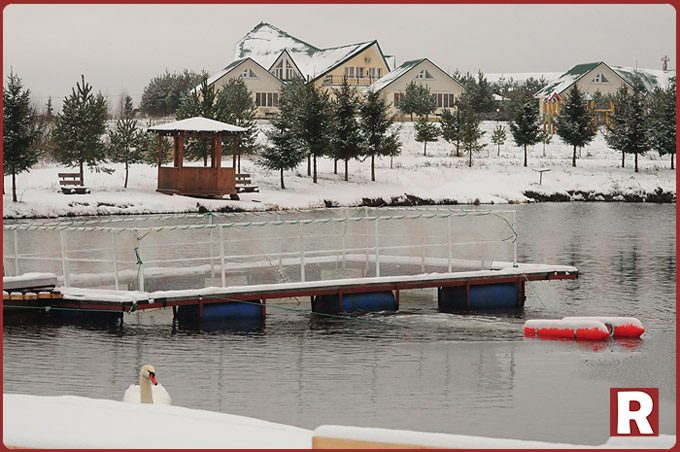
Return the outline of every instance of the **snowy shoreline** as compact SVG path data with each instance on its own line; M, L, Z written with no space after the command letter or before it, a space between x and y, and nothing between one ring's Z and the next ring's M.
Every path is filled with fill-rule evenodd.
M545 157L542 144L529 148L528 167L523 167L523 150L513 145L511 136L500 149L489 143L485 149L473 155L473 167L468 167L468 155L452 156L455 147L442 140L427 145L427 156L423 156L423 144L415 141L412 123L402 123L401 128L402 153L391 162L388 158L376 160L376 182L370 182L370 162L349 161L349 182L344 182L343 161L338 163L338 174L334 174L332 159L319 159L319 182L315 185L306 173L306 162L295 170L285 172L286 190L280 189L278 172L263 170L247 157L241 159L241 172L249 172L261 192L241 194L241 200L196 198L183 196L170 196L156 192L157 168L147 165L131 165L129 187L123 189L124 171L121 164L104 164L116 170L112 175L85 169L85 183L93 193L82 195L66 195L60 192L57 174L67 168L56 163L42 164L17 177L18 203L11 202L11 177L4 178L3 219L50 218L68 216L190 213L216 211L305 209L318 207L371 206L512 204L531 202L567 202L578 201L675 203L676 199L676 172L670 169L670 157L651 152L639 157L639 174L633 171L633 156L626 156L626 168L621 168L621 153L608 148L601 133L583 150L575 168L571 166L571 149L556 136L545 148ZM498 125L508 126L505 122L484 121L481 128L486 131L481 141L488 144L492 130ZM539 175L538 169L547 170Z

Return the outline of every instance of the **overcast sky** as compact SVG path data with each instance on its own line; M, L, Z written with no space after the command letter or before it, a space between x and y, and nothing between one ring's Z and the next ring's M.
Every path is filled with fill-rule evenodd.
M88 82L115 102L125 89L138 103L144 88L151 78L168 70L172 72L184 69L214 73L232 61L235 43L260 22L267 22L316 47L331 47L377 39L384 53L396 55L397 63L426 56L446 71L498 73L529 72L564 72L577 63L600 61L613 65L662 69L662 55L670 56L669 69L676 68L676 11L669 5L290 5L13 5L3 10L3 81L12 67L39 103L51 96L56 107L84 73Z

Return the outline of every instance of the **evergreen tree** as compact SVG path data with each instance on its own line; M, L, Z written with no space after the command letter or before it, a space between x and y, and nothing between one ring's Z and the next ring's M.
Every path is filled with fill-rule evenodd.
M216 120L220 115L216 101L217 95L214 85L209 85L206 80L202 80L199 90L193 90L185 97L176 113L177 119L185 119L193 117L202 117ZM186 144L184 149L185 155L188 159L202 159L204 166L208 167L208 156L210 155L212 143L210 138L197 138L195 139L186 140Z
M126 118L117 120L115 129L109 133L111 143L109 147L109 157L111 161L125 164L125 175L124 188L127 188L129 175L129 165L142 162L144 160L143 151L144 138L143 133L138 127L137 121L130 118Z
M594 139L596 130L591 111L588 107L587 102L583 97L583 93L575 83L562 106L560 115L556 120L556 132L566 144L573 146L572 166L576 167L576 153L577 147L583 147Z
M396 106L399 111L410 116L412 122L414 113L419 116L427 116L435 111L437 107L436 99L432 94L430 90L427 86L412 81L406 86L404 95L399 97L399 101Z
M611 117L610 128L606 137L606 140L610 148L622 151L623 158L621 166L625 165L625 153L634 154L635 158L635 172L638 172L638 155L646 152L648 148L648 139L646 109L643 93L644 86L638 78L633 83L633 89L630 95L626 86L617 92L615 102L616 107L615 112Z
M497 145L498 149L498 156L500 156L500 146L504 144L507 138L506 131L505 127L498 125L493 131L491 138L491 142L496 145Z
M279 116L271 121L272 129L266 133L270 143L261 150L256 163L265 168L280 171L281 188L285 190L284 175L284 170L294 169L303 161L308 154L306 147L299 137L297 118L301 107L299 94L304 85L298 80L284 85L280 91L279 100Z
M461 130L461 140L463 145L463 149L468 151L469 155L469 167L472 167L472 158L473 152L477 152L484 148L487 145L479 143L479 139L483 136L485 132L481 131L480 124L480 120L478 115L472 108L468 108L462 113L463 117L463 126Z
M418 142L424 142L424 156L426 156L427 143L436 141L440 134L440 132L436 124L429 122L426 116L419 116L418 121L414 124L415 132L416 132L415 139Z
M85 163L90 167L99 170L99 164L105 160L106 149L102 137L106 132L107 108L106 101L102 93L93 94L91 86L85 82L84 76L80 76L82 83L77 83L70 96L65 99L60 113L56 116L54 129L52 134L54 146L54 156L58 162L66 165L79 167L81 179L85 183L83 167Z
M256 108L251 92L242 78L230 78L217 94L217 120L242 127L248 130L239 134L237 142L237 172L240 173L240 159L242 155L256 154L259 148L257 141L258 130L255 123Z
M45 115L49 121L50 120L52 119L54 115L52 101L51 97L48 97L45 114Z
M475 113L488 113L493 112L496 108L496 103L493 96L493 90L481 71L479 71L476 81L471 75L464 84L465 90L461 96L462 101L466 104L472 107Z
M155 133L146 132L142 133L140 146L141 150L142 162L154 166L158 166L159 156L159 135ZM173 157L172 155L174 144L169 137L161 137L160 141L162 146L161 157L161 165L171 161ZM146 127L147 129L153 125L151 121L147 121Z
M356 94L356 90L349 85L346 78L343 78L343 82L339 90L336 91L336 96L333 105L334 130L333 139L334 158L337 160L343 160L345 169L344 174L344 180L348 182L348 163L350 159L355 159L359 157L363 149L359 123L357 118L360 101Z
M142 112L151 116L165 116L175 114L182 102L184 98L189 92L200 84L202 80L206 80L208 76L205 72L199 73L191 71L185 69L183 72L170 74L167 70L162 74L153 78L144 89L140 104L140 108Z
M541 129L538 113L534 102L526 102L521 109L517 110L514 120L510 122L510 130L513 136L514 141L516 145L524 148L524 166L527 167L528 161L528 154L527 147L538 143L540 139Z
M649 143L650 149L656 150L660 155L670 154L670 159L671 169L674 169L674 158L676 151L676 80L674 76L670 82L669 86L664 89L659 88L654 91L651 97L648 129L649 133Z
M297 135L304 143L313 161L313 183L318 183L317 168L317 158L326 155L331 155L332 151L332 133L331 110L330 98L327 92L311 83L304 85L304 94L302 108L299 110Z
M43 126L38 119L38 112L31 104L29 89L24 89L20 77L10 72L6 86L3 86L3 173L12 176L12 201L17 203L16 184L16 175L22 172L27 171L40 159L42 151L38 146L43 134Z
M124 91L121 95L119 104L118 108L119 110L119 118L132 118L134 111L133 98Z
M361 129L365 145L365 155L371 156L371 180L375 183L375 156L388 155L393 156L399 153L401 146L395 131L390 131L393 121L388 115L389 106L377 91L373 90L369 90L364 101L360 107Z
M441 135L444 140L456 146L456 156L460 156L460 151L461 131L463 124L463 118L460 108L456 108L455 111L448 109L444 109L440 117L440 121Z

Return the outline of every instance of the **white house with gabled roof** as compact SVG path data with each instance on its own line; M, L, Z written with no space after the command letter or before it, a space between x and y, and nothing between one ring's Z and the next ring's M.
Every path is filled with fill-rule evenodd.
M414 82L427 86L437 101L437 108L434 114L439 114L444 109L453 108L457 99L461 96L465 89L462 84L448 74L427 58L423 58L415 60L407 61L371 85L369 89L379 91L384 99L390 104L390 114L400 116L396 107L400 97L404 95L406 87L409 83Z

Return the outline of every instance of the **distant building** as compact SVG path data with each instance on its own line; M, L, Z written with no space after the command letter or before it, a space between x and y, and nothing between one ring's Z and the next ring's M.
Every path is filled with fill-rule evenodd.
M391 114L398 114L397 106L400 97L404 95L406 86L412 82L427 86L437 101L437 107L435 114L441 113L443 109L453 108L456 100L460 97L464 90L463 85L426 58L419 59L405 62L397 68L387 74L371 85L370 89L379 91L384 99L391 104L390 110Z
M260 23L236 44L233 62L207 80L218 89L231 78L242 77L253 94L257 109L257 117L264 118L273 115L278 107L278 97L280 89L285 82L294 78L301 78L318 86L338 87L345 76L350 83L358 88L366 88L387 74L390 69L388 63L389 57L384 55L377 41L371 41L337 47L322 49L302 41L268 23Z
M538 99L539 111L545 127L554 133L554 117L560 115L561 102L573 85L577 85L587 98L591 99L598 92L603 95L614 95L617 90L625 86L631 88L635 75L639 76L647 90L652 90L656 87L665 87L670 78L675 76L675 71L668 71L616 66L610 66L603 62L593 62L595 63L578 64L547 85L533 96ZM608 115L612 112L613 106L608 109L596 110L604 116L604 122L608 123Z

